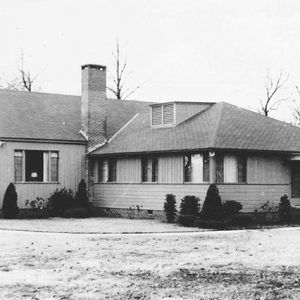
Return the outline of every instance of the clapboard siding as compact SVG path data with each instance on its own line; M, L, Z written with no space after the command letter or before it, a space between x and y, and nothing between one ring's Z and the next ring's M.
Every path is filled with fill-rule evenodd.
M252 155L248 157L247 170L247 183L258 183L279 184L277 183L286 184L290 184L290 169L286 159L282 157L278 156L264 156Z
M166 194L171 193L177 196L176 197L178 206L181 198L186 195L195 195L203 199L204 199L208 185L196 185L184 184L180 185L172 184L150 184L94 184L94 205L99 207L116 208L137 208L138 205L140 209L145 209L162 210L165 197Z
M9 183L14 181L14 150L18 149L27 150L59 151L59 183L15 183L16 188L18 195L18 206L24 209L26 200L32 200L39 196L46 199L54 192L56 188L60 188L64 187L76 191L79 182L84 176L84 165L85 145L64 144L44 143L6 142L0 149L0 205L2 208L2 201L4 193Z
M96 184L94 187L94 205L99 207L114 208L136 208L145 209L162 210L165 197L166 194L171 193L176 196L178 206L181 200L185 195L195 195L201 198L201 204L204 201L208 185L204 184L119 184ZM290 185L257 185L221 184L218 185L221 197L223 201L228 200L234 200L242 203L244 212L253 211L260 208L265 203L269 201L271 205L277 206L282 195L286 194L290 194Z

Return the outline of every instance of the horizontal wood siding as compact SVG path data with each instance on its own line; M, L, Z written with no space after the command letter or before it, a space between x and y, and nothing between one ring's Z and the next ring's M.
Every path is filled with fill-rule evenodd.
M246 212L253 211L260 208L264 204L269 201L270 205L278 206L280 199L280 197L286 194L290 196L290 185L286 184L274 184L276 185L260 184L255 185L253 184L247 184L243 185L235 184L228 184L224 185L220 184L218 186L222 201L230 200L234 200L240 202L243 206L243 211Z
M273 156L249 156L247 166L247 183L254 183L283 184L290 184L290 168L287 160L281 157Z
M46 199L54 192L56 188L60 188L64 187L76 191L79 181L83 178L85 178L84 165L85 146L83 145L60 144L46 143L30 143L6 142L0 149L0 209L2 205L3 196L7 187L10 182L14 182L14 150L28 150L59 151L59 183L15 183L16 188L18 195L18 206L21 208L25 208L25 200L34 200L37 196Z
M137 183L141 182L141 160L137 158L126 158L124 159L119 159L117 162L117 182L122 183Z
M175 195L177 200L178 207L181 199L186 195L195 195L200 197L202 205L205 198L208 186L205 184L123 184L96 184L94 187L94 194L95 196L94 205L99 207L114 208L136 208L145 209L162 210L165 197L166 194L171 193ZM277 206L282 195L286 194L290 195L290 185L264 185L222 184L218 185L222 201L233 200L238 201L242 203L244 212L253 211L260 208L265 203L269 201L271 205Z
M156 184L146 183L144 184L94 184L94 197L95 195L94 205L99 207L116 208L137 208L137 206L141 209L162 210L166 194L172 193L176 196L178 207L181 199L186 195L196 195L203 201L207 191L208 185L200 185L184 184L180 185L172 184Z
M183 181L183 156L181 155L172 155L168 156L163 156L159 157L158 166L159 170L159 174L158 179L160 183L182 183Z

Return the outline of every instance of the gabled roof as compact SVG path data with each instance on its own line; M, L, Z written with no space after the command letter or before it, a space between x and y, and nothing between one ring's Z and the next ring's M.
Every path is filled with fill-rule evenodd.
M81 120L80 116L81 104L81 96L76 96L42 93L5 90L0 90L0 139L19 139L42 140L48 140L85 143L85 140L79 132L81 128ZM110 99L106 101L108 114L108 139L112 136L119 130L137 113L149 109L149 102L129 101L112 100Z
M263 151L300 152L300 128L268 117L263 116L251 111L234 106L225 102L219 102L196 114L185 121L174 127L164 128L150 128L150 114L147 112L141 113L129 124L121 131L107 144L90 153L93 154L116 154L133 153L156 152L179 151L189 151L203 149L217 149L240 150Z

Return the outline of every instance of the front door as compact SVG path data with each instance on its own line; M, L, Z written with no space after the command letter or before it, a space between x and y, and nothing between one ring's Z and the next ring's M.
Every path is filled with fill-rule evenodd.
M294 198L300 198L300 162L294 162L292 163L291 182L291 197Z

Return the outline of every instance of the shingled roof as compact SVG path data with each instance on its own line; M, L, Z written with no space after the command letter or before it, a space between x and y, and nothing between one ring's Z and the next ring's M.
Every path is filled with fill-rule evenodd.
M150 128L150 116L149 112L145 112L141 113L135 118L107 144L90 153L94 155L120 154L158 152L187 151L205 149L249 150L254 151L270 151L293 152L300 152L300 128L294 126L256 113L224 102L219 102L200 112L185 121L174 127L162 128Z
M46 140L85 143L85 140L79 132L81 128L81 119L80 115L81 105L81 96L76 96L18 91L4 90L0 90L0 139L15 139ZM112 137L118 131L138 112L148 111L148 105L151 103L135 101L122 101L109 99L106 101L108 114L107 121L108 133L108 138Z

